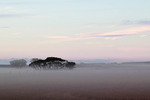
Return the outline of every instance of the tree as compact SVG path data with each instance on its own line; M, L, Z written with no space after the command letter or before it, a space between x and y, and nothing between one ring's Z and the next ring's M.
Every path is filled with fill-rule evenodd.
M75 64L76 66L75 62L68 62L66 65L66 67L70 69L74 68Z
M30 63L40 60L37 58L32 58L30 62L32 62Z
M37 69L42 69L40 68L45 69L59 69L66 68L71 69L75 67L73 66L77 65L73 62L69 62L66 60L60 58L54 57L48 57L44 60L40 60L42 59L36 60L34 61L29 64L29 66L34 68Z
M10 61L10 65L12 66L21 67L26 66L27 62L26 60L22 59L18 60L16 60Z

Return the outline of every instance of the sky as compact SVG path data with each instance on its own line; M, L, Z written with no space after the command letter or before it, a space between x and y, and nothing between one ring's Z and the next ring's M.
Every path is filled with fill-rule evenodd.
M63 58L68 59L128 59L134 60L132 59L150 60L150 9L150 0L0 0L0 59L19 58L45 58L50 56L54 56Z

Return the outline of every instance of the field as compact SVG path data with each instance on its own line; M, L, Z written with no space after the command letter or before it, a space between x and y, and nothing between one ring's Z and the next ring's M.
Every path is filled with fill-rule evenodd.
M75 69L71 70L35 70L31 68L11 68L7 66L1 66L0 71L0 100L150 100L150 64L79 64L81 65L77 65Z

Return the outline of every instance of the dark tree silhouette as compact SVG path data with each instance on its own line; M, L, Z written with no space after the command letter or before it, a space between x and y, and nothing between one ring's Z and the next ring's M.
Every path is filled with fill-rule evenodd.
M54 57L48 57L44 60L48 62L49 61L53 62L58 61L63 61L61 62L66 61L66 60L60 58Z
M66 60L60 58L54 57L48 57L44 60L39 59L41 60L36 60L30 63L29 66L34 68L37 69L61 69L66 68L70 69L74 68L76 64L74 63L76 62L69 62Z
M30 62L32 63L32 62L40 60L37 58L32 58Z

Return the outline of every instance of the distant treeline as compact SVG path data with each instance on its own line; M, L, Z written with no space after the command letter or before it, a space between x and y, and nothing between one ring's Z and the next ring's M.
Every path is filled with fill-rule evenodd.
M31 61L29 65L31 67L37 69L62 69L67 68L71 69L75 67L76 63L74 62L70 62L67 60L61 58L55 57L47 57L46 59L42 59L36 58L31 59ZM27 66L27 61L23 59L18 59L20 60L14 60L10 61L10 65L16 67L22 67Z
M143 62L125 62L121 64L150 64L150 61L147 61Z

